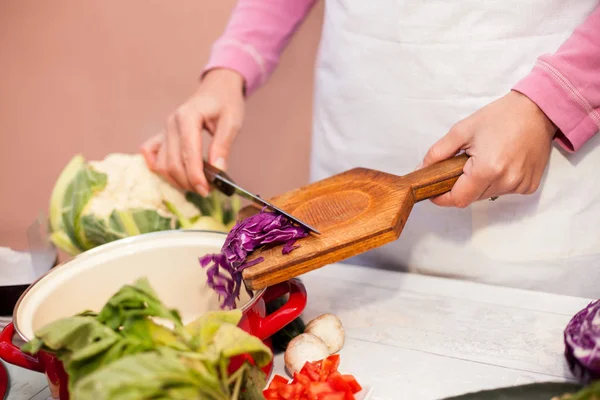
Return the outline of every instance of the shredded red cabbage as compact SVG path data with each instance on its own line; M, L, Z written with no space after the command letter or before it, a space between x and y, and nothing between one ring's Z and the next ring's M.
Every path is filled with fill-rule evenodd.
M565 354L567 362L572 373L581 381L586 384L593 380L600 379L600 300L596 300L580 311L571 319L564 332L565 350Z
M299 246L294 246L296 240L308 236L308 231L304 228L293 224L290 220L283 216L272 212L268 212L263 209L261 213L257 214L238 222L228 234L220 254L209 254L199 258L201 268L207 268L207 278L208 286L217 292L221 301L221 309L234 309L239 298L242 282L242 270L250 266L258 264L264 260L262 256L250 262L247 261L248 255L262 246L284 244L282 254L288 254Z

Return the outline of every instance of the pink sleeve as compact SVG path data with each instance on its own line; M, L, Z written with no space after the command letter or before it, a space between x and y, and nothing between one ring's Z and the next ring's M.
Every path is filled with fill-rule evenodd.
M211 69L220 67L234 70L240 73L245 79L245 87L247 95L251 93L266 81L275 68L284 49L296 29L310 11L316 0L239 0L237 6L233 11L224 33L213 45L209 60L202 73Z
M541 56L529 74L515 85L513 89L524 94L537 104L559 129L556 139L565 149L571 152L577 151L582 145L600 130L600 6L598 6L586 20L583 24L579 26L555 54Z

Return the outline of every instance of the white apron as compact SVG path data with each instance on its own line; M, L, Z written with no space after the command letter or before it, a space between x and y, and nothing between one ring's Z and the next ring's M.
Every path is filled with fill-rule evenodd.
M432 144L445 134L454 123L509 91L512 85L528 73L539 55L554 51L599 3L595 0L326 0L325 20L317 65L313 124L312 181L358 166L404 175L414 170ZM598 134L576 155L568 155L555 145L541 189L531 196L504 195L494 202L482 201L466 209L440 208L427 201L415 205L399 240L351 261L366 265L595 298L600 296L600 148Z

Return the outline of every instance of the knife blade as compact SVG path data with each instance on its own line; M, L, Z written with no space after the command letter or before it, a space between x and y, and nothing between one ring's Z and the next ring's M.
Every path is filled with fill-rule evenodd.
M321 234L318 230L304 222L277 207L259 196L248 191L237 184L223 171L204 161L204 173L209 183L211 184L224 194L228 196L236 194L255 203L265 206L280 214L281 214L307 229L317 234Z

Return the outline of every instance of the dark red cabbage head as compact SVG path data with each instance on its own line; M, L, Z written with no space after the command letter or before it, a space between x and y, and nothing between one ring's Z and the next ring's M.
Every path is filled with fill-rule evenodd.
M565 350L565 356L570 369L574 376L578 378L582 383L586 384L592 381L600 378L600 300L596 300L575 315L568 324L564 332Z
M251 262L247 262L247 257L255 250L266 245L283 245L282 254L288 254L299 246L294 246L296 240L309 235L307 230L294 224L288 219L282 215L264 210L260 213L252 216L237 223L228 234L220 254L210 254L199 258L202 267L207 269L207 285L218 293L221 301L221 307L225 309L232 309L236 307L236 302L239 298L242 282L242 270L250 266L255 265L263 261L262 257L256 259Z

